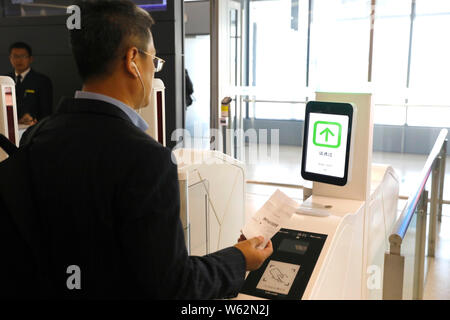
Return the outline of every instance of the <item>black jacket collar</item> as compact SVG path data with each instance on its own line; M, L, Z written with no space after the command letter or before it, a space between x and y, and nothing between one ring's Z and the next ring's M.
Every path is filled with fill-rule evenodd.
M81 113L100 114L104 115L119 118L131 122L131 121L127 114L114 105L100 100L87 99L63 98L60 103L57 109L57 113Z
M7 76L8 76L15 80L16 78L16 74L14 69L13 71L7 74ZM33 75L36 73L33 69L34 68L32 68L31 67L29 72L25 78L26 80L28 76Z

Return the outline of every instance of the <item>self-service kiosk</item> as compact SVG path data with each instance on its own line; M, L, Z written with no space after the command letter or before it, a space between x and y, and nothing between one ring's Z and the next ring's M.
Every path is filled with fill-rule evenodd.
M10 140L14 144L18 146L19 142L19 132L17 114L17 110L15 92L15 84L14 80L9 77L0 76L0 133ZM2 161L6 158L6 154L0 149L0 161Z
M303 153L302 158L302 177L314 181L312 195L300 205L297 211L292 217L272 239L274 251L272 256L267 259L261 268L248 274L244 285L237 299L381 299L381 283L384 252L387 248L389 231L396 219L399 184L398 177L390 166L372 165L372 94L316 93L316 102L310 102L306 107ZM369 277L373 276L373 270L379 271L379 283L368 283Z

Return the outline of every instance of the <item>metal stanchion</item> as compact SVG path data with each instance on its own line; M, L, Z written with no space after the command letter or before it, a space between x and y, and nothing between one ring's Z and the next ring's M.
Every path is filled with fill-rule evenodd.
M427 209L428 201L428 191L424 190L419 201L419 204L417 212L416 229L415 254L414 272L413 295L413 300L421 300L423 296L424 280L425 252L426 230Z
M435 161L432 170L432 183L431 190L430 209L430 213L428 243L428 251L427 255L430 257L434 257L435 255L436 238L437 222L437 218L439 207L439 185L440 175L439 173L441 157L438 157Z
M445 173L446 167L447 145L448 140L445 140L443 144L440 157L439 178L439 182L438 211L438 221L441 222L442 218L442 206L443 202L444 184Z
M385 254L384 260L383 285L383 293L382 300L402 300L403 296L403 288L404 270L405 258L401 254L401 248L402 238L396 234L392 234L389 239L390 245L390 252Z
M183 174L185 175L181 178L179 174L180 199L180 218L182 223L185 239L186 246L189 255L191 251L190 244L190 229L189 212L188 189L188 183L187 174Z

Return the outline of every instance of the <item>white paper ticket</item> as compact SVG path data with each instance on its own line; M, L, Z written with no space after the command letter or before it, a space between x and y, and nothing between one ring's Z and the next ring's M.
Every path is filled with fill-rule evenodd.
M279 190L277 189L273 195L269 199L252 217L242 230L244 236L248 239L255 237L262 236L264 237L264 242L258 247L262 249L266 246L268 242L289 220L299 205L293 200Z

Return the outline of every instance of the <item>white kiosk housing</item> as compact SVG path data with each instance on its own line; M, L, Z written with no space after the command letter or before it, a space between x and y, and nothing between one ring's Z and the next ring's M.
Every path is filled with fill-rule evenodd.
M0 76L0 134L2 134L6 137L13 143L17 146L19 145L19 132L17 114L17 109L15 91L15 84L14 80L9 77ZM0 149L0 161L2 161L6 158L6 154Z
M185 232L185 237L189 254L200 256L234 245L244 224L245 213L245 169L244 164L218 151L183 149L174 150L174 155L178 164L180 188L181 212L181 218Z
M273 239L274 253L259 270L249 273L243 289L237 298L244 299L381 299L382 289L384 251L389 247L388 236L393 224L396 220L399 185L399 180L391 166L372 165L372 136L373 132L372 111L372 94L331 93L319 92L316 96L316 101L353 103L358 108L354 143L353 166L349 168L352 178L344 187L314 182L311 196L302 204L311 208L320 207L320 214L316 215L295 214ZM328 210L327 214L323 214L323 210Z

